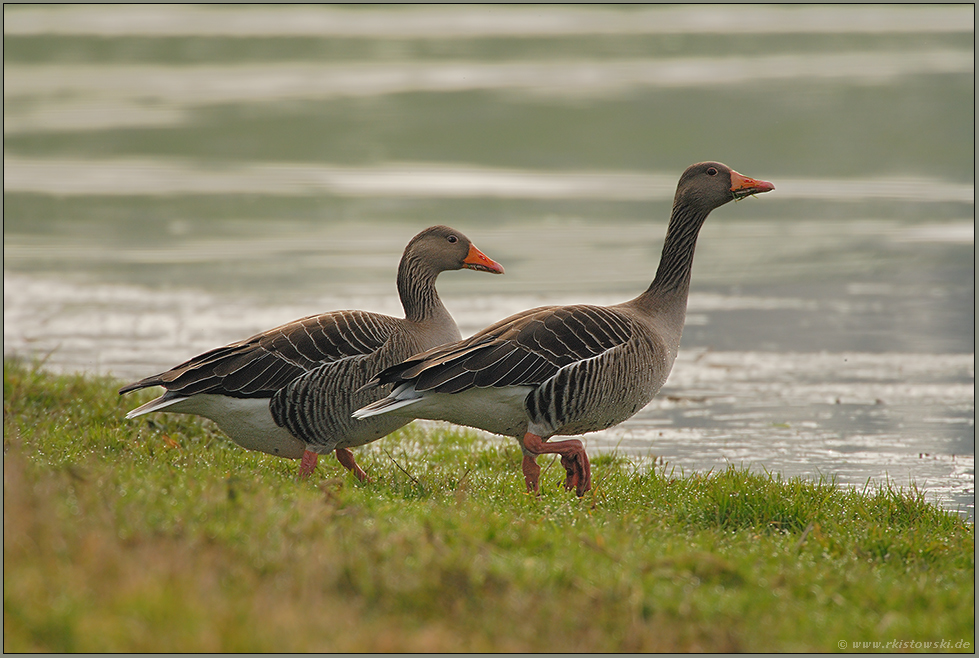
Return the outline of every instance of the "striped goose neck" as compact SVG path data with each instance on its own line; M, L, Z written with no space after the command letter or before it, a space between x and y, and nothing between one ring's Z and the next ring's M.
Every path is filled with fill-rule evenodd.
M640 298L647 300L670 298L681 302L685 306L690 284L692 266L697 238L700 230L709 212L704 212L687 205L674 206L668 228L659 265L654 280Z
M448 315L436 289L435 284L439 271L434 270L429 263L419 258L406 254L400 262L397 280L397 286L400 298L407 320L414 322L423 322L436 318L441 318Z

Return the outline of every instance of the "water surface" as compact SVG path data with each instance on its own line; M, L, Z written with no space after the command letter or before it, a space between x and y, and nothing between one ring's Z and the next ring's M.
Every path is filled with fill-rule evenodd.
M584 437L590 452L614 448L643 464L655 460L687 472L741 464L790 476L833 477L842 485L915 484L931 500L974 517L974 9L970 6L924 7L555 7L22 7L4 9L4 353L41 356L49 368L142 378L210 348L307 314L345 307L400 314L393 278L404 243L424 227L441 222L462 230L508 271L502 278L467 271L445 273L438 287L466 336L510 313L541 304L622 302L644 290L655 272L677 177L690 163L711 158L776 185L775 192L722 207L710 216L698 244L687 323L676 367L659 397L626 424Z

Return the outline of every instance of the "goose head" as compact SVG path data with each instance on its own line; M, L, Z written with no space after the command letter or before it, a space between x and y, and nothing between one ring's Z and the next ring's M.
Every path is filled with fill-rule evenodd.
M434 273L453 270L469 269L497 274L505 273L503 266L485 255L461 232L446 226L433 226L421 232L410 241L405 250L405 260L423 263Z
M704 214L733 200L738 200L752 195L770 191L774 189L773 183L753 179L742 175L722 163L714 162L702 162L690 166L681 174L674 200L674 208L685 206Z

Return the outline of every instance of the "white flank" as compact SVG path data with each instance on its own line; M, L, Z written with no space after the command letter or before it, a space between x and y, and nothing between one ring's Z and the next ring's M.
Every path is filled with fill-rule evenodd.
M234 442L244 448L287 458L301 458L306 447L304 442L298 440L285 429L277 425L271 415L268 398L237 398L215 394L200 394L192 396L176 398L169 400L155 399L130 412L126 418L130 418L154 411L163 411L199 415L214 421Z
M387 413L392 413L418 419L441 420L506 436L521 436L526 432L529 421L524 408L524 400L533 387L527 386L472 388L456 393L425 392L419 395L410 384L403 384L387 397L355 412L353 417L360 418ZM410 405L410 409L399 411Z

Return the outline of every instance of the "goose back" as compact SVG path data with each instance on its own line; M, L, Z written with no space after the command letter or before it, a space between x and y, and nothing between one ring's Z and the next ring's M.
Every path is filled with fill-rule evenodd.
M388 339L400 322L397 318L369 312L343 310L301 318L228 345L214 349L192 358L167 371L120 388L121 394L152 386L163 386L172 397L188 397L195 394L212 393L241 398L269 398L289 382L321 365L347 358L369 354L379 349Z

